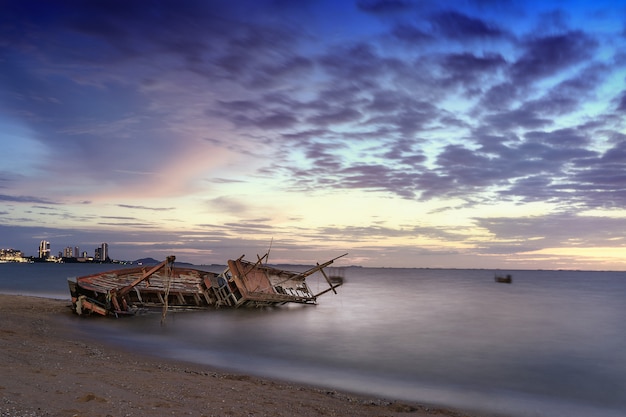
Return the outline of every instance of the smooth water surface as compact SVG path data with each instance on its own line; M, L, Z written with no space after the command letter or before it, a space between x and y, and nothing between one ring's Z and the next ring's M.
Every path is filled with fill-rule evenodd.
M363 268L347 268L346 282L337 295L328 293L320 297L318 306L287 306L279 308L247 310L214 310L190 313L169 313L163 326L159 314L146 314L118 320L113 319L72 317L67 321L86 332L124 346L153 354L249 373L385 397L444 404L472 409L507 413L516 416L626 416L626 307L626 274L619 272L547 271L513 271L513 284L494 283L494 271ZM91 273L104 265L24 265L0 264L0 291L64 296L67 277ZM328 285L321 278L308 282L315 292Z

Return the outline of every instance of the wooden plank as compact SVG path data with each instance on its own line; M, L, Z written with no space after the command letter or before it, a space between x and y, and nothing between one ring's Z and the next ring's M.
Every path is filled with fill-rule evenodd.
M326 274L323 268L320 268L320 271L326 280L332 290L336 295L337 293L337 292L333 286L333 285L329 278ZM319 265L321 264L317 263L318 266L321 266Z

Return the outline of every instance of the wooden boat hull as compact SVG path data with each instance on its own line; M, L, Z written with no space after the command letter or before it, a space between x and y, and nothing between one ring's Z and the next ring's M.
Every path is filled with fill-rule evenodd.
M142 308L163 308L164 306L189 309L210 307L216 305L216 300L211 289L208 285L218 274L189 268L172 268L170 277L161 271L152 274L149 278L142 281L124 294L119 295L119 289L127 287L143 275L146 269L139 267L104 272L78 278L74 281L68 280L72 302L73 310L79 315L96 313L102 315L113 314L111 315L132 314Z
M228 267L220 274L192 268L174 266L175 257L171 256L165 261L149 269L145 267L137 267L108 271L81 277L68 281L73 311L79 315L131 315L142 309L158 308L163 309L164 313L168 309L201 309L227 307L255 307L277 305L288 303L315 304L318 296L335 289L341 285L332 283L322 269L333 262L336 258L302 273L291 272L265 265L262 262L266 255L254 263L242 259L228 260ZM322 273L329 284L329 288L317 294L312 293L306 282L306 277L318 271Z

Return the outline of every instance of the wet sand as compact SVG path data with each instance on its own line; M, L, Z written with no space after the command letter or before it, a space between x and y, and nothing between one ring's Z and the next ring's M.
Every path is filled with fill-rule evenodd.
M90 416L223 416L234 417L267 416L329 416L478 417L477 414L413 403L374 398L227 372L201 365L164 359L129 351L95 340L88 340L64 324L67 318L81 320L98 320L106 318L75 318L68 307L69 301L0 294L0 416Z

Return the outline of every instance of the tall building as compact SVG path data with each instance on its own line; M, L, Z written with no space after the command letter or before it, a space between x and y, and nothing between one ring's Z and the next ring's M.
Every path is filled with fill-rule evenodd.
M109 259L108 247L108 243L102 243L101 246L101 257L102 261L108 261Z
M40 243L38 252L39 258L49 258L50 254L50 242L43 240Z
M107 243L102 243L100 247L95 248L94 259L94 260L102 262L105 262L109 260L108 245Z
M66 247L63 252L63 257L65 258L69 258L74 257L73 248L71 247Z

